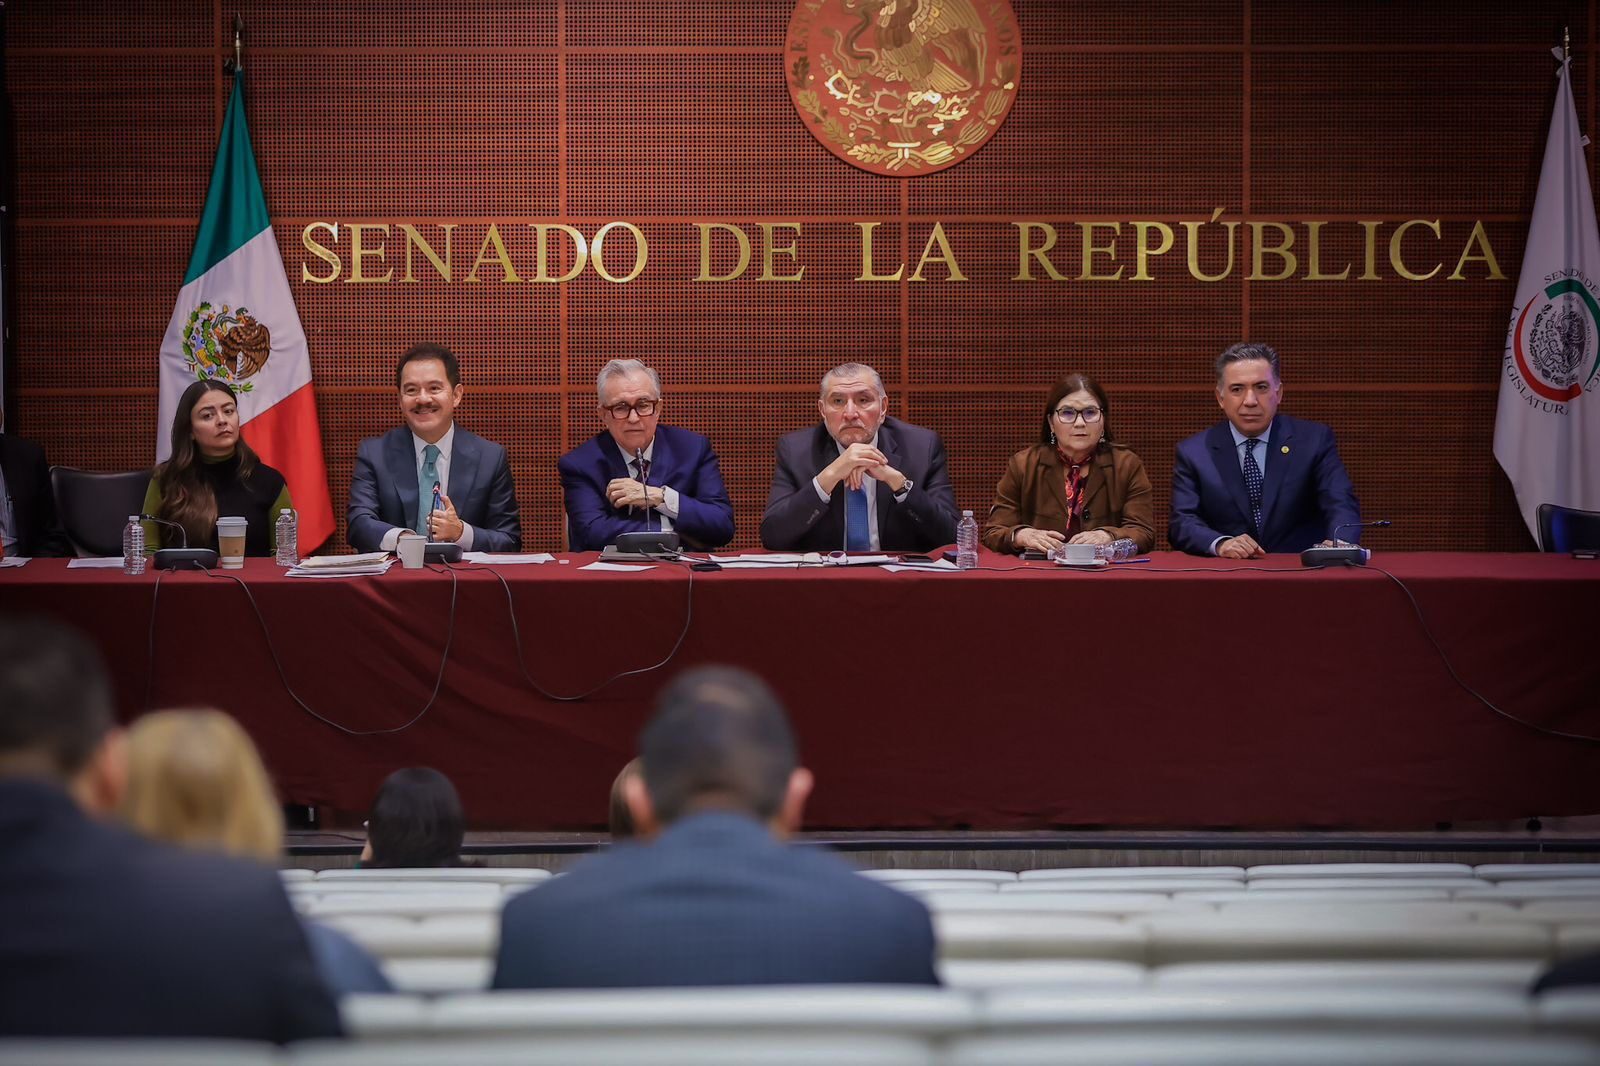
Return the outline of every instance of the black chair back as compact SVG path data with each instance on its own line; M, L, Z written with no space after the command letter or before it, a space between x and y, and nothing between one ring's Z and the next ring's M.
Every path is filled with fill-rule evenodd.
M1565 553L1575 550L1600 550L1600 512L1581 510L1548 503L1539 505L1537 513L1541 549L1545 552Z
M140 513L151 475L150 469L115 473L92 472L68 467L56 466L51 468L51 481L59 519L79 556L108 557L122 556L122 532L129 515Z

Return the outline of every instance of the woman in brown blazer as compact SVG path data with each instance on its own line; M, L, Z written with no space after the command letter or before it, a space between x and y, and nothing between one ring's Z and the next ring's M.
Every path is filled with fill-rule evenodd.
M1002 552L1048 551L1065 543L1101 545L1123 538L1134 540L1140 554L1150 551L1155 543L1152 488L1139 457L1126 447L1113 443L1109 426L1109 402L1103 387L1083 374L1072 374L1053 388L1044 409L1039 443L1015 454L999 482L982 538L986 548Z

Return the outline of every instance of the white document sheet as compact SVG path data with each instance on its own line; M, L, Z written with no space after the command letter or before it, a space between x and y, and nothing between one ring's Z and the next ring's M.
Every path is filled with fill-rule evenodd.
M641 572L654 569L650 566L642 566L618 564L596 561L578 568L585 571L622 572L626 573Z
M0 560L0 568L13 567L20 567L25 565L30 561L30 557L26 557L8 556Z
M554 556L548 553L523 554L474 552L463 553L463 560L469 563L505 565L543 564L554 560Z
M68 561L68 569L121 569L124 560L120 557L101 557L74 558Z

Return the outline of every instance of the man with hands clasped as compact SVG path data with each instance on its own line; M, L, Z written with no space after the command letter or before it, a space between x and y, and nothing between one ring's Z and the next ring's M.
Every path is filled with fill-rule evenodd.
M760 530L764 547L778 551L926 551L954 542L956 510L942 442L935 432L888 416L889 401L880 376L865 364L847 363L829 370L822 379L818 404L821 424L788 434L779 440L773 482Z

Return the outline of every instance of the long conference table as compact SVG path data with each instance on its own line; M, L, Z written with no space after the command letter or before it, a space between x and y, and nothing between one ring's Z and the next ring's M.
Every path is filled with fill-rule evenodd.
M816 781L808 828L1021 830L1087 826L1395 829L1600 811L1600 743L1553 734L1600 735L1600 564L1550 554L1379 554L1368 569L1304 570L1292 555L1243 564L1159 552L1146 561L1088 573L984 553L978 572L924 573L837 567L693 572L677 564L624 573L582 569L595 555L569 555L541 565L470 566L337 579L291 579L269 560L250 560L242 571L131 576L43 559L0 571L0 611L58 616L86 630L105 652L126 719L148 707L219 706L236 716L258 743L286 801L359 813L387 773L404 766L434 765L456 780L474 826L576 831L604 825L610 780L628 758L661 684L692 664L735 663L766 677L788 706ZM660 669L607 680L667 660Z

